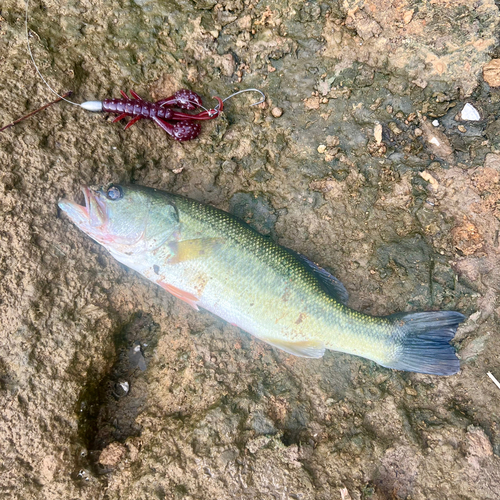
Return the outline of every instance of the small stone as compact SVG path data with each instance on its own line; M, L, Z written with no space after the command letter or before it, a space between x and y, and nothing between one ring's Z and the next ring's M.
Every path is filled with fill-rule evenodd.
M469 103L466 103L460 115L462 120L467 121L478 121L482 118L476 108Z
M423 136L428 144L431 153L442 159L443 159L449 162L454 159L454 150L448 138L445 134L435 127L433 127L429 121L421 121L420 126L423 132Z
M120 462L126 454L126 450L125 446L120 443L116 442L111 442L106 448L101 451L99 458L99 463L104 466L111 468L115 468Z
M126 381L119 381L115 386L115 395L119 397L123 397L127 395L130 389L130 384Z
M410 10L405 12L403 16L403 20L405 24L409 24L411 21L413 17L414 11L413 9Z
M483 77L486 82L491 87L500 87L500 59L493 59L487 64L483 68Z
M388 123L388 125L389 129L396 135L398 135L402 133L402 131L397 125L395 122L392 122Z
M465 126L461 125L460 125L457 127L460 132L465 133L467 130Z
M432 121L432 125L435 127L438 127L439 125L439 121L436 119Z
M470 321L477 322L481 315L481 311L476 311L476 312L470 315L469 318Z
M326 152L327 146L322 144L320 145L319 145L317 149L318 153L322 154Z
M329 80L322 80L317 84L317 88L319 92L320 92L322 96L326 96L329 92L331 88L331 84L330 84Z
M376 141L378 145L380 145L382 141L382 135L383 129L381 124L377 122L374 128L374 136Z
M412 81L412 83L413 83L417 86L423 89L427 88L428 82L422 79L423 78L418 78Z
M281 117L283 113L283 111L282 109L278 107L274 107L271 112L274 117L277 118Z
M393 107L391 105L387 105L386 108L387 113L392 114L393 112Z
M320 98L317 96L312 96L312 97L304 99L304 105L306 109L319 109L320 105Z
M430 183L433 187L437 187L439 185L437 180L428 172L426 171L421 171L423 172L419 172L419 175L426 181Z
M410 387L405 387L405 392L409 395L413 396L417 396L418 394L418 392L414 389Z
M420 128L416 128L414 131L415 136L418 137L422 136L423 132Z
M326 139L326 143L328 147L335 147L339 145L340 141L338 137L336 136L327 136Z

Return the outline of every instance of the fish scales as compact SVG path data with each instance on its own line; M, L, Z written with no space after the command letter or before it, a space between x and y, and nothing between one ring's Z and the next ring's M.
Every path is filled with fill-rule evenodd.
M450 342L458 325L464 318L459 312L447 311L408 313L385 317L373 317L350 309L343 303L346 293L340 282L304 257L278 245L228 213L186 198L143 187L110 185L102 188L84 188L86 207L64 200L58 204L77 226L102 245L119 261L135 270L196 309L203 308L278 348L299 356L318 358L328 349L365 357L387 367L426 373L449 375L459 371L459 363Z
M364 328L358 322L369 317L347 308L325 293L317 280L292 254L256 232L228 214L205 205L200 205L181 197L173 197L186 227L192 229L182 233L186 239L200 237L222 237L227 240L219 252L215 252L203 259L198 259L178 268L178 276L172 279L187 291L197 294L192 284L200 274L209 275L213 286L198 305L243 328L259 338L259 332L266 331L266 337L295 341L309 341L312 337L324 342L326 348L357 354L361 350L367 353L368 343L374 351L377 344L370 338L387 336L390 332L382 327L378 333L371 329L367 343L361 336L357 347L353 333ZM225 311L233 309L235 316L231 317ZM219 276L228 276L224 280Z

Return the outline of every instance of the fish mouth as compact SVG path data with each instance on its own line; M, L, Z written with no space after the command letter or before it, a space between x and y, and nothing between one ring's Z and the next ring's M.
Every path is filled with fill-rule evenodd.
M85 186L81 186L81 190L84 198L83 205L66 199L62 199L58 203L59 208L77 225L83 228L85 227L88 229L92 228L97 229L103 226L107 220L105 206L100 200L98 191L92 188Z

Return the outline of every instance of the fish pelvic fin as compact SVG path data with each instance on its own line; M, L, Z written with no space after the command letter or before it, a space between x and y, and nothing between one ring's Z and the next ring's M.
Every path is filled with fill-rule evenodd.
M387 363L379 363L386 367L401 370L437 375L454 375L460 370L460 363L454 348L450 343L454 336L459 324L464 321L465 316L457 312L449 311L437 311L433 312L405 313L395 314L387 317L394 323L396 329L393 335L393 340L396 346L394 359Z
M182 290L172 285L162 282L158 282L158 286L159 285L171 294L177 298L187 303L197 311L199 310L197 303L199 300L199 298L192 294L188 292Z
M325 347L322 341L315 340L309 340L293 342L288 340L264 337L258 337L262 340L273 346L290 354L301 357L312 358L322 358L325 352Z

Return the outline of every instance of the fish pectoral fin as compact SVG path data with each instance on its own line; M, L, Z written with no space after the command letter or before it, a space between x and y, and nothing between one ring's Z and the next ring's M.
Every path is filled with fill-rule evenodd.
M172 285L161 282L158 282L158 286L159 285L171 294L177 298L187 303L197 311L199 310L198 305L197 307L197 302L199 302L199 298L192 294L188 292L182 290Z
M198 239L193 239L173 242L168 244L174 255L168 259L168 264L173 264L187 261L198 258L205 257L217 250L225 240L222 238L202 238Z
M259 337L262 340L277 348L278 348L290 354L301 357L314 358L322 358L326 350L322 341L316 340L299 341L295 342L282 339Z

